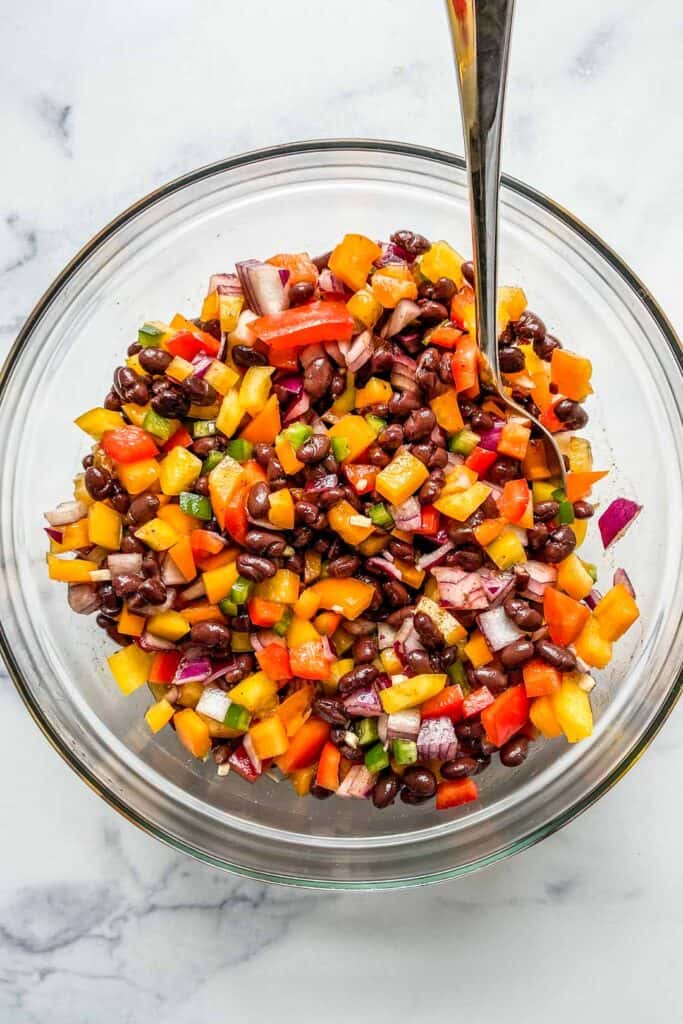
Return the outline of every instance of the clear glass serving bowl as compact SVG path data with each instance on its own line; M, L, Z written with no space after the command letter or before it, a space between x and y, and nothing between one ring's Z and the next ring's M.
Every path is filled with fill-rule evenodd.
M200 170L165 186L130 208L92 240L60 275L31 314L7 361L1 382L0 429L5 451L0 470L2 587L0 617L2 652L19 692L42 731L67 762L115 808L156 837L207 862L256 877L307 886L353 888L411 885L465 873L527 847L566 823L600 796L632 765L672 709L681 686L683 392L680 347L672 328L643 285L602 242L561 208L521 183L506 179L502 192L502 282L523 285L531 306L566 344L593 359L596 395L588 403L596 466L612 470L598 493L603 508L614 496L633 496L646 506L637 524L606 557L599 548L595 523L582 554L597 565L605 589L617 564L626 565L636 587L642 618L622 641L592 696L597 721L593 738L581 744L539 743L520 770L493 767L480 777L481 800L447 813L400 803L379 813L367 801L298 799L289 784L266 780L253 787L236 777L218 778L212 766L187 757L170 729L153 738L141 717L150 697L146 689L122 698L105 664L110 645L91 619L70 613L64 588L47 580L42 512L70 496L71 480L89 444L72 419L104 397L113 371L144 319L197 314L210 273L230 269L237 259L285 250L325 251L349 230L381 238L404 226L470 251L466 186L462 160L444 153L381 142L318 142L247 154Z

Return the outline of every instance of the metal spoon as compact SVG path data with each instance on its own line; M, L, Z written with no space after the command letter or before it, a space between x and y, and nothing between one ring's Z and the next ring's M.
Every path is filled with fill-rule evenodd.
M510 398L501 377L498 348L497 307L498 205L500 174L500 156L504 101L514 0L446 0L451 30L460 97L468 174L475 283L475 298L477 338L484 359L487 384L495 390L503 403L516 414L530 421L545 442L547 464L552 474L565 482L564 460L550 432L523 408Z

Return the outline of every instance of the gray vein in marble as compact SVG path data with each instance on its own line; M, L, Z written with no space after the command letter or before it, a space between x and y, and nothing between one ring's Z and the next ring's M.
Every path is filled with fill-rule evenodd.
M11 236L14 240L18 250L18 254L12 258L2 267L0 272L8 274L27 265L37 257L38 249L37 231L32 227L28 226L18 214L12 213L5 216L5 223Z
M73 155L71 143L72 137L70 121L73 108L71 104L57 104L50 96L42 95L36 100L36 108L38 115L42 122L50 131L59 144L61 150L66 157L71 158Z

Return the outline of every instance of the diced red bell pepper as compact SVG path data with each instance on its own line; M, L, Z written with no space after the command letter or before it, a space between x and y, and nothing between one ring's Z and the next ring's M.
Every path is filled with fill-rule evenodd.
M551 640L555 643L565 646L573 642L579 635L584 626L590 617L590 611L585 605L552 587L546 587L543 599L544 616L549 629Z
M456 349L452 358L452 370L456 393L478 390L478 370L479 350L475 339L469 335L462 335L456 342Z
M290 746L286 752L276 759L276 765L286 774L313 764L319 757L321 751L329 737L331 725L311 716L291 738Z
M325 301L315 301L308 304L258 318L250 323L250 329L266 344L272 349L290 349L320 342L350 340L356 323L343 302Z
M462 717L466 719L474 716L480 713L492 704L495 699L486 686L483 686L473 691L463 700L463 713Z
M292 675L311 680L327 680L330 675L330 662L325 656L322 641L312 640L299 646L290 648L289 653Z
M126 464L152 458L158 455L159 451L151 434L139 427L130 425L103 432L101 446L107 455L116 462Z
M526 694L524 684L518 684L507 689L496 698L490 706L484 709L481 715L481 720L489 740L497 747L501 747L516 733L525 725L529 717L530 704Z
M422 719L447 717L456 722L462 719L464 707L464 695L460 685L456 684L446 687L433 697L424 702L420 708Z
M253 783L258 779L261 773L256 771L251 761L243 744L242 744L233 751L228 760L228 763L232 769L234 771L248 782Z
M421 507L421 526L413 532L429 537L435 536L438 532L440 527L440 515L437 509L432 505L425 505Z
M220 553L225 548L226 544L225 540L216 533L202 529L196 529L191 531L190 536L191 549L195 560Z
M554 410L555 406L562 399L557 399L554 403L543 410L539 418L539 422L548 430L552 433L556 433L566 429L564 423L557 416Z
M149 682L159 684L171 684L174 678L177 668L182 656L180 651L176 650L170 650L157 653L152 661L149 674Z
M524 664L522 671L526 694L530 698L549 695L559 690L561 683L561 674L558 670L539 658L534 658Z
M272 348L269 354L269 364L278 369L286 369L296 373L299 369L297 349L293 348L284 348L280 349Z
M251 621L254 625L269 628L279 622L283 614L283 605L279 603L255 597L248 602L248 611Z
M443 810L458 806L465 803L474 801L478 799L478 787L472 778L466 778L439 782L437 786L435 806L437 810Z
M375 466L355 463L346 465L344 471L349 482L357 494L362 495L370 493L374 488L376 478L380 469Z
M244 546L248 527L248 520L245 505L247 491L240 489L231 501L224 511L223 523L223 527L237 543Z
M163 446L162 450L165 452L169 452L176 447L184 447L186 448L193 444L193 439L189 432L182 425L169 439Z
M498 453L476 446L465 461L465 465L470 469L477 473L482 478L495 461Z
M285 646L275 643L270 643L257 652L256 656L259 666L272 681L279 682L292 678L293 674L291 669L288 651Z
M316 777L316 785L332 791L336 791L340 784L339 771L341 760L341 754L339 748L329 741L327 741L321 752Z
M501 495L497 503L502 516L510 523L518 523L522 518L526 510L529 500L529 487L526 479L506 481Z
M254 460L249 460L243 464L242 479L247 490L256 483L263 481L267 479L265 470L261 467L259 463Z
M200 336L188 331L181 331L169 340L166 344L166 350L172 355L190 362L200 353L215 356L219 350L219 341L204 333Z

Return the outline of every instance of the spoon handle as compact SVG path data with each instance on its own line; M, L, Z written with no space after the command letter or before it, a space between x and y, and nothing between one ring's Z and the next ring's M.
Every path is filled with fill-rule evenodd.
M514 0L446 0L453 40L464 130L470 190L477 332L480 347L487 359L495 380L499 380L496 283L498 204L501 141L505 90Z

